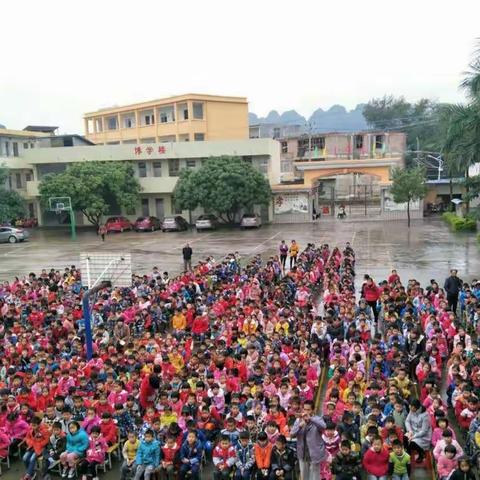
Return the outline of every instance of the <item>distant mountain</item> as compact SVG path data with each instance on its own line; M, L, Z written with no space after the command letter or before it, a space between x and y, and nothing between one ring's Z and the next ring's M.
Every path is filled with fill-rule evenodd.
M345 107L341 105L334 105L325 111L321 108L316 109L308 120L308 124L312 131L357 131L367 129L368 125L363 115L364 104L359 104L352 111L347 111ZM249 121L251 125L256 124L274 124L279 126L288 125L300 125L307 128L307 119L299 114L294 110L290 110L279 114L276 110L272 110L266 117L259 117L254 113L249 113Z

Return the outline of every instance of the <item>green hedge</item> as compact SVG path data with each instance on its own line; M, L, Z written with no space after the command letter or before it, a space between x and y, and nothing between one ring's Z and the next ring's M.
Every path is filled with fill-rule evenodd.
M477 227L476 220L468 217L464 218L458 217L455 213L451 212L446 212L442 214L443 220L447 222L451 227L453 231L476 231Z

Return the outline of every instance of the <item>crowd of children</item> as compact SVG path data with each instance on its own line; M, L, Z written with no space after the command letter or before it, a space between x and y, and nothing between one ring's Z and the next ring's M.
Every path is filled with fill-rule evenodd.
M310 244L301 253L297 243L294 263L285 271L285 248L263 264L258 256L244 266L235 254L219 262L209 258L174 279L154 268L150 275L133 276L131 288L103 288L93 301L94 355L86 359L80 271L73 266L62 271L46 271L0 285L0 458L20 454L25 466L25 480L50 478L56 468L63 478L95 479L112 455L121 454L120 479L198 480L206 464L212 464L214 480L293 480L299 468L304 480L358 480L363 470L370 480L408 480L413 464L423 464L427 451L432 450L440 479L465 480L472 476L470 466L480 444L480 352L469 334L480 318L480 282L461 286L458 313L450 310L446 294L434 280L424 289L414 279L403 285L396 271L379 285L366 274L359 296L355 291L355 254L349 243L342 249ZM446 415L451 406L465 435L466 453L462 449ZM322 411L314 415L320 379L326 380ZM442 398L442 374L447 371L448 398Z

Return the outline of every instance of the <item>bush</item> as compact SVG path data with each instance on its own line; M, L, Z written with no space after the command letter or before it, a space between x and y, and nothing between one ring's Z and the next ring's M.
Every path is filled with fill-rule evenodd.
M446 212L442 214L442 219L449 224L453 231L476 231L477 227L476 220L472 218L468 217L462 218L463 217L458 217L455 213L451 212Z

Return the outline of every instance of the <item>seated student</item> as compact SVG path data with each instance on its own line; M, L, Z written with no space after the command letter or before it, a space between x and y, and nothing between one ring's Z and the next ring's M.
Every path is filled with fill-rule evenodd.
M136 468L134 480L140 480L143 478L146 480L150 480L153 472L156 470L160 462L160 446L158 441L154 437L154 432L150 429L145 431L144 438L141 442L138 448L135 461Z
M4 429L0 428L0 460L5 459L6 459L9 453L10 442L10 438L8 434L6 433Z
M438 476L440 480L446 480L450 475L457 467L457 451L454 445L447 445L442 453L438 456L437 461L437 470Z
M100 423L100 427L103 438L107 442L108 446L112 446L117 442L118 438L118 428L115 422L112 418L112 414L108 412L104 412Z
M179 446L176 441L175 437L168 435L165 444L161 448L162 455L161 456L160 470L160 475L162 480L174 480L176 476L176 468L178 460Z
M52 426L52 433L49 437L49 441L43 452L43 458L41 474L44 480L49 480L50 476L48 473L49 469L60 459L60 455L66 450L66 436L62 430L62 426L60 422L54 422Z
M235 467L236 467L234 477L235 480L250 480L253 468L255 461L253 454L253 446L250 440L250 436L248 431L242 431L239 438L239 442L235 448L236 452Z
M451 429L445 429L442 435L442 439L437 442L435 447L433 451L433 455L436 460L444 450L447 445L452 445L456 447L457 453L457 458L463 455L463 449L457 441L453 439L453 435Z
M336 480L349 480L360 479L360 472L361 462L358 454L352 452L351 447L351 443L347 440L343 440L340 445L340 451L335 456L332 461L331 468L332 473L335 474Z
M279 435L271 452L271 468L270 479L273 480L277 479L280 480L292 480L296 461L296 456L294 452L287 447L287 441L285 435Z
M375 436L372 441L372 445L364 454L362 464L367 474L367 480L386 480L387 478L389 466L389 451L383 444L382 440L379 436Z
M214 449L212 454L212 458L214 466L214 480L227 480L230 476L235 460L235 448L231 444L229 437L226 435L222 435L219 442Z
M472 470L471 463L467 457L460 457L458 460L458 465L456 469L452 473L449 480L475 480L476 476Z
M75 421L72 421L69 426L69 433L67 434L66 447L64 452L60 456L60 461L63 468L62 473L62 477L74 478L75 474L75 467L78 461L84 457L89 445L89 437L85 430L81 429L79 423Z
M391 475L393 480L409 480L410 470L411 470L410 455L406 452L404 450L402 443L398 440L393 443L393 450L390 454L389 459L389 475Z
M92 428L90 435L89 446L86 452L85 460L81 462L79 470L82 474L82 480L90 480L93 478L98 479L96 472L97 466L105 462L106 453L108 448L107 442L104 439L99 426L96 426Z
M36 459L42 455L43 450L48 443L50 434L47 426L41 423L41 419L38 417L33 417L31 421L30 428L25 438L25 442L27 446L27 450L22 458L25 465L26 471L24 478L24 480L31 480L35 475Z
M340 441L340 435L336 429L336 425L331 422L327 422L325 430L322 434L322 438L325 445L325 448L332 457L335 456L339 449Z
M192 430L188 432L187 437L180 450L180 470L179 475L181 480L185 480L189 474L191 480L199 480L200 476L200 468L203 451L201 442L197 437L196 431Z
M257 441L254 446L255 465L257 469L256 478L258 480L266 480L269 478L271 463L272 444L268 440L268 435L264 432L260 432L257 437Z
M130 475L136 468L135 461L140 442L136 435L134 431L130 431L127 435L127 439L124 444L122 450L122 455L124 460L120 471L121 475L119 480L126 480Z

